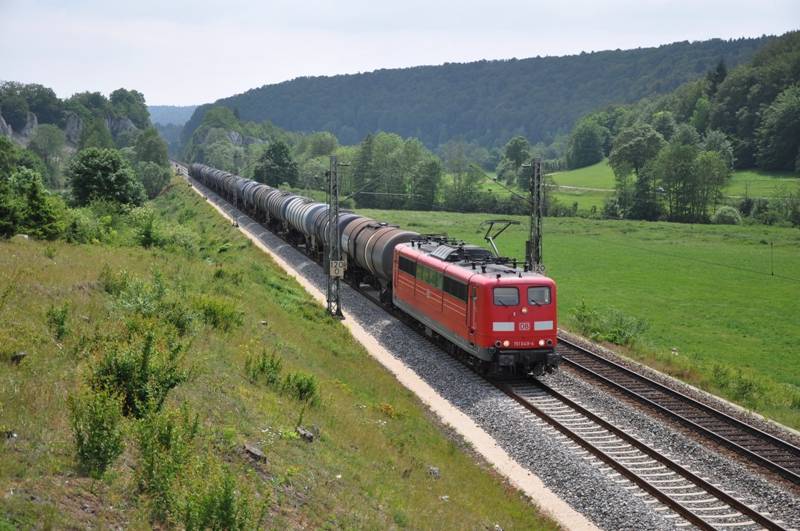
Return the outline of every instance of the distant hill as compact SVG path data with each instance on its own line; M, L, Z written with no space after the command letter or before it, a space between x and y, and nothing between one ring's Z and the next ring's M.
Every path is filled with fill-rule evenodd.
M163 124L161 125L174 124L180 126L187 122L194 112L197 106L148 106L148 110L150 114L151 120L154 124Z
M380 70L368 73L327 77L305 77L248 91L216 102L235 110L243 120L261 121L268 120L285 129L299 131L330 130L345 144L355 143L371 132L382 130L419 138L431 148L458 137L487 146L500 146L513 135L522 134L533 142L550 140L554 135L568 131L580 116L608 104L633 102L643 97L667 93L685 82L702 76L722 59L730 67L747 60L771 37L723 40L717 39L699 42L680 42L657 47L584 53L570 56L504 60ZM186 142L200 123L209 105L199 106L184 128L182 139ZM159 120L151 109L154 122Z

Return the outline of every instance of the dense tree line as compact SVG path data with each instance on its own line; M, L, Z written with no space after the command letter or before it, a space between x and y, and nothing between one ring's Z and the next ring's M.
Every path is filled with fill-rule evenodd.
M370 73L327 77L306 77L260 88L216 102L238 112L243 119L256 122L268 120L285 129L295 131L331 131L343 144L355 144L371 133L386 131L417 138L431 149L457 138L489 148L502 146L513 136L520 135L535 143L541 141L549 144L558 133L568 131L580 116L607 104L633 102L645 96L665 93L711 69L721 57L728 66L747 60L768 38L723 41L683 42L651 48L597 52L564 57L540 57L520 60L490 61L374 71ZM207 105L198 108L185 127L183 140L185 145L203 121L203 116L213 106Z
M800 170L800 32L792 32L770 42L757 52L751 61L729 70L722 60L702 78L685 84L669 94L655 98L648 98L627 106L615 105L585 116L578 121L569 138L565 160L570 168L593 164L607 156L617 178L616 196L606 209L607 216L642 219L666 219L680 221L708 221L732 169L756 167L769 170Z

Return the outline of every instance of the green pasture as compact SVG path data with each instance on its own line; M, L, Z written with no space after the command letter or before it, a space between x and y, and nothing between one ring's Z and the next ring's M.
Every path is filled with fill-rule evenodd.
M796 316L800 313L800 230L762 226L719 226L560 218L545 218L543 256L549 273L559 284L561 327L573 327L572 311L581 301L600 311L613 308L647 321L648 327L638 343L627 354L794 427L800 427L800 327ZM360 213L423 233L444 233L474 243L481 243L482 234L476 227L492 215L472 214L364 210ZM522 258L528 220L518 217L522 224L509 229L498 242L501 253Z

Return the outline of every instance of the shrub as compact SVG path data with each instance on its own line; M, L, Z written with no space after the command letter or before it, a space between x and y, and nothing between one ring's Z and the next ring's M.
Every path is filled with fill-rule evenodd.
M167 346L166 350L157 348L154 334L149 332L141 345L134 344L119 346L108 351L98 363L91 378L91 387L121 394L123 401L123 415L141 418L149 411L160 410L170 390L188 379L188 371L182 368L182 346L176 343Z
M714 214L711 219L712 223L716 224L735 225L741 224L741 215L736 208L729 206L721 206Z
M574 322L581 333L595 340L606 341L620 345L629 345L635 343L648 326L647 322L642 319L631 317L616 309L610 309L602 313L589 307L583 300L571 313Z
M245 362L245 372L253 383L263 378L268 385L277 385L280 380L280 375L282 368L282 361L278 355L274 353L268 353L265 348L259 355L248 355Z
M103 290L111 295L116 296L126 290L130 282L130 276L124 269L114 273L106 263L102 269L98 280Z
M223 473L214 475L210 481L205 481L187 497L183 517L183 525L187 531L210 529L233 531L257 528L262 518L265 507L262 507L260 516L254 519L251 499L246 493L237 492L236 483L233 475L226 469Z
M100 478L105 471L122 452L124 447L122 439L121 413L120 400L118 396L104 390L99 390L95 392L87 392L69 397L68 402L70 423L72 428L76 446L78 460L81 471L95 478Z
M150 497L152 519L164 522L177 506L176 484L183 471L191 454L191 445L198 432L199 424L197 416L191 417L187 408L183 407L180 413L151 411L140 421L136 433L139 456L139 464L136 470L136 480L139 491Z
M68 326L67 322L69 310L69 303L65 301L60 307L55 306L51 306L48 310L46 314L48 326L56 339L59 340L63 339L68 333Z
M243 320L243 313L235 307L233 303L218 297L207 295L202 295L195 300L195 305L202 317L205 323L210 325L214 328L227 331L242 324Z
M313 405L319 402L320 398L318 385L315 377L311 375L297 372L299 373L290 373L285 376L282 386L283 390L298 400Z
M131 225L134 229L137 243L143 247L148 248L155 246L161 246L163 242L156 222L156 214L151 208L145 207L140 207L132 210L130 215Z

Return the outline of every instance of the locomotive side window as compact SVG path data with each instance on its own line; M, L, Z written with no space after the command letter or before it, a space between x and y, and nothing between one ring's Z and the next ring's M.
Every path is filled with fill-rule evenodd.
M401 256L399 258L399 269L404 272L412 276L416 276L416 262L413 261L405 257Z
M444 276L443 285L443 291L465 302L468 300L468 286L457 280L446 276Z
M442 283L443 277L442 273L434 270L419 263L416 268L416 277L420 280L438 289L442 289Z
M498 306L515 306L519 304L519 290L515 287L495 287L493 291L494 304Z
M551 291L549 287L545 286L537 286L533 287L528 287L528 304L538 305L536 306L550 304L551 300Z

